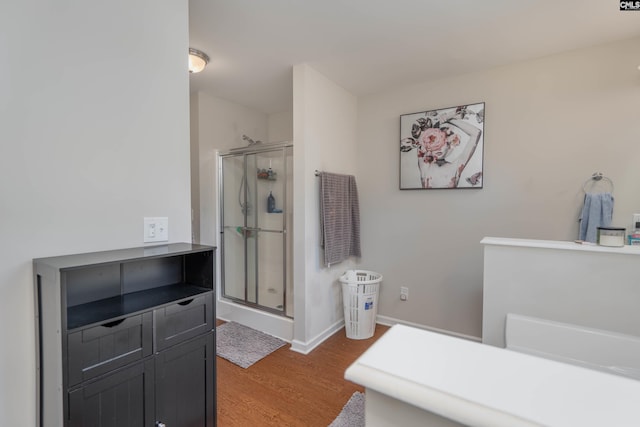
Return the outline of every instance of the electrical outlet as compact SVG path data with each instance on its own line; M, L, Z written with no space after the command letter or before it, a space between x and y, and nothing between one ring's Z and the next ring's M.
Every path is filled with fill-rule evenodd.
M640 214L633 214L632 221L632 228L633 230L638 229L640 229Z
M408 287L401 287L400 290L400 297L401 301L407 301L409 292Z
M144 232L143 241L144 243L168 241L168 217L144 217Z

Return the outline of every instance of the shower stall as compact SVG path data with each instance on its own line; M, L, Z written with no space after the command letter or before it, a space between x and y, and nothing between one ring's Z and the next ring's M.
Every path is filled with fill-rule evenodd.
M293 318L293 297L291 253L292 237L291 233L293 192L292 193L293 149L291 143L259 143L222 153L219 157L221 273L221 292L223 298L270 313Z

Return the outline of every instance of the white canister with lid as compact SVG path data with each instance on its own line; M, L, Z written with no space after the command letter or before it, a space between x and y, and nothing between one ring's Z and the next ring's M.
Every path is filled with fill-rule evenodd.
M597 241L598 245L610 247L623 247L625 243L626 228L608 227L597 227Z

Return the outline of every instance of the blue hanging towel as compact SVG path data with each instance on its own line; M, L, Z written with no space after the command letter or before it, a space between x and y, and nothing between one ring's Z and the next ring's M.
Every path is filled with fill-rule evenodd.
M593 194L587 193L585 196L584 205L579 219L580 223L579 230L579 239L584 241L596 243L597 239L597 227L608 227L611 225L613 210L614 199L612 193L599 193Z

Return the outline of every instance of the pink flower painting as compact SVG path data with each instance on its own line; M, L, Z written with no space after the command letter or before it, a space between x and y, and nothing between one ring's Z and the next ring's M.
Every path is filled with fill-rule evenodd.
M484 103L475 104L411 114L401 116L401 161L400 189L465 188L482 188L482 162L484 139L483 131L484 123Z

